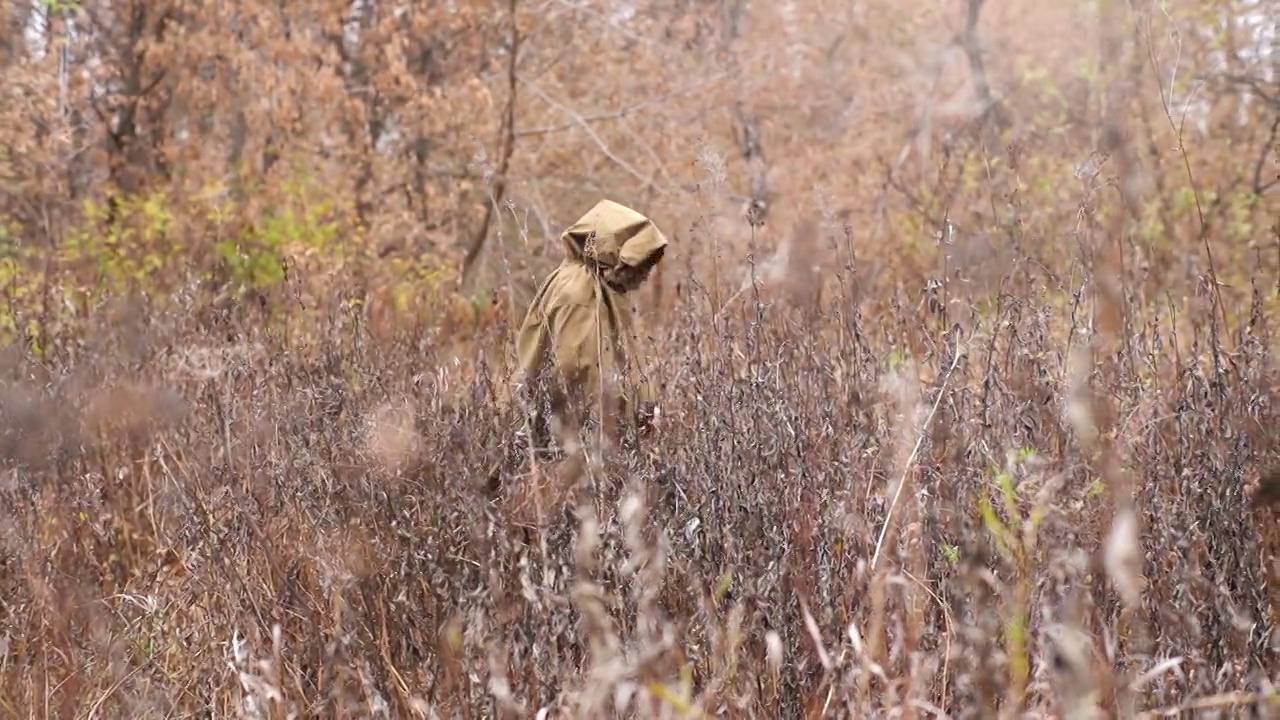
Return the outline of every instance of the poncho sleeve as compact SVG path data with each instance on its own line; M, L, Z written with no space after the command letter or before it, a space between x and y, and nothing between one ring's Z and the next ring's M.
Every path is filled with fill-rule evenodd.
M639 402L653 399L653 389L646 383L635 383L633 379L623 372L620 340L611 332L600 333L601 328L607 325L600 308L581 304L571 304L556 308L551 317L549 324L553 339L555 365L568 387L580 389L589 396L581 399L593 406L600 400L599 394L601 377L605 380L605 400L623 421L630 422Z

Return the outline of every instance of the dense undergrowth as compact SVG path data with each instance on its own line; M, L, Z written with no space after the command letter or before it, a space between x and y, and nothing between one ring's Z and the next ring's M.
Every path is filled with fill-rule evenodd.
M194 286L169 297L160 313L141 295L6 351L0 399L4 471L0 494L0 702L7 717L345 716L527 717L541 710L590 718L628 707L644 716L861 717L886 715L988 717L1046 710L1081 718L1096 704L1116 717L1201 703L1232 715L1275 702L1276 640L1267 584L1275 537L1246 487L1274 457L1274 319L1263 312L1264 287L1229 333L1209 302L1135 309L1124 330L1091 355L1101 300L1082 297L1065 309L1032 292L998 294L987 312L946 313L849 271L831 270L822 309L751 289L719 313L704 312L710 290L686 288L650 341L663 384L661 433L647 448L508 473L494 496L483 481L519 421L504 404L500 379L511 331L504 315L475 331L463 355L426 329L375 335L361 294L341 287L306 308L286 297L233 303Z

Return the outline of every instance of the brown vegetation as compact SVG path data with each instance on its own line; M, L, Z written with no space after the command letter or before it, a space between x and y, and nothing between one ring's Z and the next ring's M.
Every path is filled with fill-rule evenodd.
M0 710L2 717L1012 717L1263 717L1276 712L1280 609L1276 493L1280 226L1275 222L1280 83L1268 61L1276 26L1252 0L1163 2L606 0L534 1L4 0L0 7ZM650 445L509 474L495 498L482 487L521 422L506 404L515 326L536 283L559 259L556 235L603 196L642 210L672 239L665 260L637 301L660 384L661 420Z

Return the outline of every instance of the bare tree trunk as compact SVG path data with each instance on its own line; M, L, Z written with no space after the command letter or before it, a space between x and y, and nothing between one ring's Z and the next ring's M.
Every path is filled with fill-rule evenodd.
M993 108L994 102L977 33L977 27L985 0L968 0L966 16L966 25L960 41L970 66L971 75L973 79L976 99L981 107L980 119L986 119Z
M499 156L490 198L486 205L481 224L474 236L461 268L459 284L465 287L484 248L494 216L498 212L505 197L507 186L506 178L515 144L515 117L517 101L517 67L521 40L517 20L518 0L509 0L510 37L507 74L508 80L508 96L501 127Z
M30 20L33 4L28 0L11 0L0 7L0 70L6 70L15 65L28 53L25 40L25 31Z
M169 95L161 86L167 74L167 68L153 69L148 57L149 45L162 42L173 13L173 7L145 0L132 0L118 17L114 7L86 6L91 36L99 39L96 51L101 58L115 60L114 84L119 86L102 99L90 97L91 106L105 128L109 183L115 191L130 195L141 191L155 173L165 178L168 170L160 154L164 136L163 118Z

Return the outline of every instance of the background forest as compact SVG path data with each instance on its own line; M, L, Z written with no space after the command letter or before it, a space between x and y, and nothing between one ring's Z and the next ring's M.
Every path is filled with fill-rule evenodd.
M1276 321L1280 318L1280 100L1274 8L1261 0L500 0L0 0L0 715L7 717L954 717L1263 717L1276 712L1280 671L1280 455ZM664 262L635 304L661 383L662 425L649 447L538 467L489 494L485 474L521 422L506 402L513 333L538 282L560 259L557 234L604 196L640 209L672 239Z

